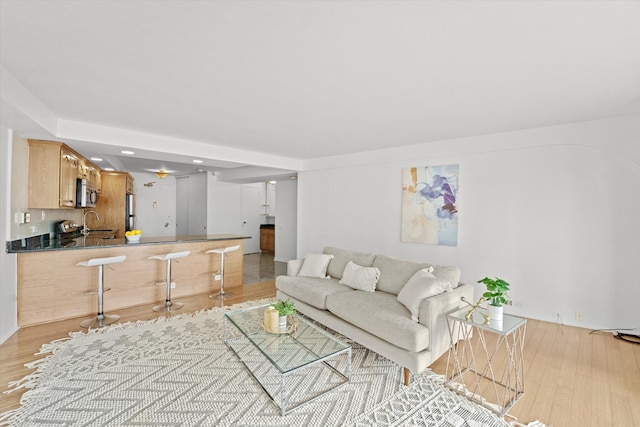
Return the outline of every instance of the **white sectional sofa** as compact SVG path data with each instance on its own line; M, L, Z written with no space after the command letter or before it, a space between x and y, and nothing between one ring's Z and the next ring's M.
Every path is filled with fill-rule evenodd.
M282 300L291 299L299 312L340 333L404 367L404 383L409 384L411 372L421 372L449 349L450 339L446 319L446 314L464 306L461 297L473 301L473 286L466 284L460 284L460 269L453 266L443 266L398 259L389 256L350 251L333 247L325 247L322 254L310 254L301 260L288 261L287 275L276 277L277 299Z

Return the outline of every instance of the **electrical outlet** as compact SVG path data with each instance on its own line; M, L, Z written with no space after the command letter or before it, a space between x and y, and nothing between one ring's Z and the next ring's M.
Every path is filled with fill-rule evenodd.
M220 274L216 274L215 276L214 274L214 280L219 281L217 280L221 280L221 276Z
M583 312L581 311L576 311L575 314L575 319L578 321L582 321L583 319Z
M171 287L172 289L176 287L176 283L172 281L171 283Z

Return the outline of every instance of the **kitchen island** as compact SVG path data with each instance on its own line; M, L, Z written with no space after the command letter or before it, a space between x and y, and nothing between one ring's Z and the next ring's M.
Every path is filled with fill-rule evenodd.
M99 236L78 237L70 243L61 244L55 240L38 245L22 248L8 245L8 252L17 253L18 323L20 327L77 317L94 315L97 311L97 299L95 293L98 280L98 268L79 267L76 263L90 259L126 255L126 261L104 267L105 287L104 308L106 313L123 308L148 304L150 310L154 304L166 300L166 263L148 257L172 252L191 251L189 256L176 260L172 266L172 277L176 285L172 292L172 300L178 300L182 296L193 295L217 291L221 283L211 275L219 270L220 256L216 254L205 254L207 250L240 245L239 250L228 253L225 259L225 289L230 291L243 285L243 240L249 237L232 234L217 234L213 235L165 237L142 237L139 242L134 243L122 238L106 239Z

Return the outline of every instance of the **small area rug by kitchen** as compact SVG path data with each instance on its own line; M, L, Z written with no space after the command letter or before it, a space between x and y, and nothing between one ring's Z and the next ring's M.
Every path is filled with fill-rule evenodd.
M282 417L276 407L234 354L223 342L223 311L269 302L264 300L142 322L115 325L102 329L71 333L69 338L43 345L40 353L53 353L33 363L36 371L14 386L31 388L23 395L21 408L0 415L0 424L19 426L63 425L68 426L231 426L440 426L454 427L506 426L510 425L489 411L460 397L443 386L441 377L431 373L413 375L410 387L403 386L401 367L353 342L353 371L350 383L330 392Z

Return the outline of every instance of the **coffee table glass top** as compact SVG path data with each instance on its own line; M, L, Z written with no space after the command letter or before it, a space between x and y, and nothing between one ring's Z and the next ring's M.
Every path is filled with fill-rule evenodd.
M263 326L263 314L269 305L266 305L225 313L225 319L229 321L248 339L264 354L278 371L286 373L348 350L351 346L310 322L302 316L296 316L298 325L295 331L287 334L277 334L264 331Z

